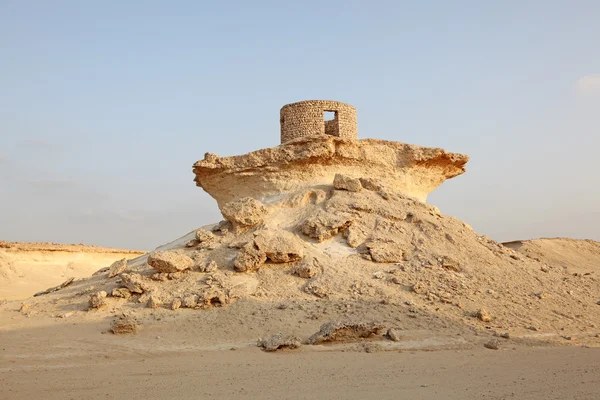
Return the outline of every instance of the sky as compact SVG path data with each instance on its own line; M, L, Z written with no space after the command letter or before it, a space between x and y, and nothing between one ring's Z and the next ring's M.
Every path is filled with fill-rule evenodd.
M285 104L308 99L332 99L356 106L359 137L384 139L444 149L470 155L466 174L448 181L430 195L428 202L470 224L480 233L499 241L544 237L569 237L600 240L600 31L598 1L365 1L118 1L0 1L0 240L78 243L149 250L201 226L222 220L215 201L193 183L192 164L209 152L228 157L279 144L279 109Z

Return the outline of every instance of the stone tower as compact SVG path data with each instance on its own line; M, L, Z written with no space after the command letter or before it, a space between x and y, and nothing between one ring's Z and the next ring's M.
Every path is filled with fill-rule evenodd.
M303 137L328 135L353 140L358 140L357 132L356 109L352 106L341 102L322 100L308 100L285 105L280 109L281 144L285 143L297 138ZM326 113L332 114L332 119L326 120Z

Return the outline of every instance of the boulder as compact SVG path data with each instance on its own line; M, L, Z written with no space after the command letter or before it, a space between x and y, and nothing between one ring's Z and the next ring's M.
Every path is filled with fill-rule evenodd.
M104 291L100 291L98 292L90 295L90 298L88 303L90 309L98 309L103 307L106 306L106 301L107 293Z
M254 242L256 247L259 251L264 252L267 258L271 261L277 263L287 263L300 260L303 256L303 249L302 245L296 236L286 231L269 231L265 230L259 232L255 238Z
M160 272L164 272L168 273L182 271L189 269L194 265L193 259L185 255L171 251L159 251L150 254L147 262L152 268Z
M257 345L265 351L271 352L286 348L291 349L295 349L301 346L301 340L295 336L291 336L283 337L280 332L267 339L263 340L259 340Z
M233 224L234 228L246 228L255 226L261 223L264 219L267 213L267 208L259 201L253 198L245 197L228 203L221 207L222 215Z
M125 271L127 267L127 260L128 259L124 258L123 259L116 261L112 264L110 266L108 270L108 277L111 278L115 277Z
M331 321L322 325L319 331L312 335L308 340L308 344L318 344L326 342L351 341L363 338L367 338L375 334L379 334L385 329L384 325L370 321L366 322L358 321L359 322L349 321Z
M239 251L234 261L234 267L236 270L241 272L254 271L260 268L264 263L268 259L265 253L257 248L256 247L253 242L249 243L241 249Z

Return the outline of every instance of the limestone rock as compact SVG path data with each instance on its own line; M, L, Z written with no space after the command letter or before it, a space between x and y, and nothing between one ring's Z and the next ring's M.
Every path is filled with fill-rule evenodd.
M273 262L278 263L287 263L300 260L303 256L303 249L302 245L296 236L286 231L270 231L264 230L259 232L254 241L256 248L260 251L264 252L267 258Z
M313 277L319 273L320 269L317 259L305 259L295 265L292 271L293 274L302 278L309 279Z
M213 260L209 260L204 262L203 262L199 265L196 267L199 272L210 273L210 272L214 272L218 270L218 264Z
M89 308L92 309L98 309L103 307L106 306L106 301L107 293L104 291L100 291L98 292L90 295L89 304Z
M271 352L286 348L291 349L295 349L301 346L301 341L298 337L292 336L283 337L280 332L267 339L263 340L259 340L258 347L261 347L264 351Z
M127 260L128 259L124 258L123 259L116 261L112 264L110 266L108 272L108 277L111 278L115 277L125 271L127 267Z
M183 271L191 268L194 264L193 260L185 255L170 251L156 251L158 252L151 253L148 258L148 264L154 269L160 272L172 273L173 272Z
M132 334L137 333L138 329L138 324L134 317L128 316L123 315L112 322L111 326L111 330L113 334Z
M237 271L242 272L247 272L256 270L260 268L264 263L268 259L265 253L257 248L256 247L253 241L245 246L241 249L239 251L234 261L234 267Z
M234 225L234 227L252 227L261 223L264 219L267 213L267 208L259 201L253 198L246 197L228 203L221 207L221 211L224 217Z
M391 341L397 342L401 340L401 338L400 334L398 330L394 328L389 328L386 335Z
M491 315L484 309L480 309L473 313L473 316L483 322L490 322L492 319Z
M354 176L378 177L387 190L406 194L424 202L428 194L448 179L464 173L469 156L448 152L438 148L428 148L385 140L369 139L351 141L333 136L323 135L321 136L300 138L276 147L258 150L248 154L230 157L222 157L212 154L206 154L204 159L195 163L193 169L196 183L217 200L220 207L227 203L243 197L250 197L258 199L285 195L320 186L330 186L337 174L346 174Z
M322 211L308 218L302 223L301 229L303 233L318 240L320 242L328 239L336 235L337 233L346 229L352 224L352 218L333 214L323 211Z
M347 341L352 341L361 338L366 338L376 334L380 334L386 327L380 323L370 322L338 321L331 321L322 325L319 331L312 335L308 340L308 344L318 344L326 342Z
M197 229L195 233L196 240L199 242L210 242L214 241L216 237L215 236L212 232L202 229Z
M132 293L136 293L140 294L144 292L147 288L147 284L145 283L143 278L140 274L136 273L123 273L119 276L121 277L121 282L122 286L129 290Z
M177 298L172 300L170 308L172 309L170 310L176 310L180 308L182 304L182 303L181 299Z
M340 174L336 174L334 178L333 185L334 188L340 190L346 190L352 192L358 192L362 190L361 180L353 178Z
M147 305L148 308L152 308L154 309L159 307L163 304L162 303L159 297L152 294L148 300Z

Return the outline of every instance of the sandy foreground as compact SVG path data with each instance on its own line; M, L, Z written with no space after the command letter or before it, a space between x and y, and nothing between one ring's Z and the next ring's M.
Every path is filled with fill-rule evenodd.
M373 302L368 299L333 301L258 297L239 300L228 306L201 310L185 309L147 308L145 304L128 303L140 322L139 333L131 335L115 335L109 332L111 323L122 311L123 300L111 300L107 309L89 310L80 293L106 279L99 275L89 279L78 280L66 289L42 297L29 298L34 292L62 282L67 275L73 276L73 260L82 260L80 273L85 277L116 259L137 257L136 252L75 249L73 253L32 247L16 250L5 256L11 263L0 289L13 287L12 298L4 290L4 301L0 300L0 399L105 399L109 398L150 399L182 398L263 399L384 399L388 398L429 399L600 399L600 338L595 334L599 322L592 321L591 330L565 316L558 316L560 324L535 330L510 328L510 338L500 338L494 328L472 326L454 318L442 308L420 307L416 313L404 304ZM380 336L324 345L304 345L298 349L267 353L257 348L257 340L279 332L296 335L304 340L317 331L321 325L339 314L341 305L345 315L362 320L368 317L384 321L399 330L400 340L395 343ZM519 242L512 245L518 252L531 259L537 258L558 268L569 260L568 273L589 274L580 279L592 279L597 272L598 261L597 242L553 240ZM24 271L40 278L35 287L28 286ZM498 350L484 347L491 340L498 340ZM418 306L419 296L411 297ZM24 311L23 304L32 306Z
M503 343L500 350L490 350L480 346L459 346L455 349L435 350L435 337L428 336L428 332L412 332L411 349L385 348L368 352L368 347L356 343L339 346L314 346L274 353L261 352L253 343L224 343L204 347L202 337L197 337L191 332L158 324L148 327L135 336L119 336L101 333L106 322L80 324L63 320L34 320L4 307L0 317L0 399L76 399L125 398L136 399L201 398L240 399L244 398L349 399L411 398L430 399L597 399L600 387L600 349L576 346L560 347L539 347L526 344ZM369 342L376 350L377 342Z

